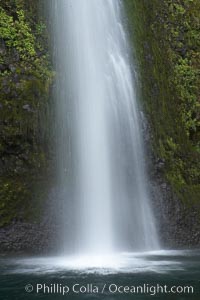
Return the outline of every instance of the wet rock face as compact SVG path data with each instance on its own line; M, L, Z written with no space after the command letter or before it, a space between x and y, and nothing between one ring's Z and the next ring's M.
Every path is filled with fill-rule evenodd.
M59 219L63 211L63 206L62 199L57 198L57 189L53 187L53 188L48 190L49 192L48 197L44 195L44 206L38 214L36 218L32 216L34 213L32 208L31 211L31 216L25 221L24 219L23 212L21 217L18 216L14 218L10 224L6 226L0 227L0 255L26 255L55 254L61 249L60 245L62 242L62 237L60 233L62 232L61 223ZM56 198L58 202L55 207L54 199Z
M8 226L0 229L0 238L1 242L0 253L9 254L9 253L14 254L35 254L48 253L51 249L53 243L52 240L53 235L52 230L47 225L42 223L40 224L35 223L33 224L22 222L23 223L18 222L16 223L14 222Z
M57 250L57 245L59 245L59 236L57 233L62 231L59 227L61 225L55 217L55 208L53 202L54 193L52 192L53 197L46 200L45 208L42 214L37 216L39 217L33 221L29 220L25 221L23 217L21 218L18 216L8 225L0 228L0 254L3 255L11 254L15 255L22 254L24 255L29 254L55 254Z
M143 117L142 121L143 123L143 131L146 153L146 165L148 174L150 194L156 222L157 229L160 240L161 246L165 248L194 248L200 246L200 204L193 205L190 206L179 199L178 197L167 182L164 175L166 164L165 160L157 157L152 149L152 143L153 135L147 118Z
M200 243L200 226L199 205L194 206L190 206L182 202L175 194L172 190L168 183L164 180L163 175L161 171L163 166L163 162L157 161L155 164L154 174L150 174L152 175L150 184L151 194L154 210L157 223L157 228L161 243L162 247L167 248L192 248L199 247Z

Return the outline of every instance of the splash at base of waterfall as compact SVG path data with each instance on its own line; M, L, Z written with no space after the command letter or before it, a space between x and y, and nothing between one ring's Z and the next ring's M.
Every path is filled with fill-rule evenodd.
M0 259L1 271L0 280L4 286L1 292L2 299L16 299L25 300L34 298L54 300L63 298L62 290L66 291L65 296L71 299L80 299L84 300L93 299L99 300L106 299L135 300L150 299L152 295L158 300L168 299L171 300L172 296L170 292L170 288L175 286L179 287L178 292L173 297L178 298L199 300L200 256L200 251L167 251L163 250L159 251L138 253L117 253L112 256L72 256L60 257L6 258ZM31 293L27 294L23 287L31 288ZM186 287L185 292L180 294L180 286ZM162 293L167 285L167 294ZM37 289L38 283L40 291L37 294Z
M112 255L86 255L80 256L46 257L17 259L9 260L9 264L15 265L11 272L12 273L32 273L45 274L65 272L65 271L83 273L115 274L120 273L141 273L146 272L165 273L174 270L182 270L182 265L180 261L183 258L191 258L194 252L185 250L179 251L181 250L160 250L158 251L136 252L131 253L127 252L121 253L116 253ZM4 265L6 263L5 259Z

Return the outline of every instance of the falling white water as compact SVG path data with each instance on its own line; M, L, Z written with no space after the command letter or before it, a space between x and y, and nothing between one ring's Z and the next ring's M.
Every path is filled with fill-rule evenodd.
M123 0L54 0L48 1L53 31L54 58L57 74L57 78L55 95L56 101L56 121L57 177L59 187L56 198L63 200L62 213L58 210L59 217L62 223L62 243L65 248L75 252L94 253L108 253L116 251L138 251L158 248L158 242L147 188L144 164L144 160L139 122L139 114L136 101L135 80L130 65L128 41L122 23Z

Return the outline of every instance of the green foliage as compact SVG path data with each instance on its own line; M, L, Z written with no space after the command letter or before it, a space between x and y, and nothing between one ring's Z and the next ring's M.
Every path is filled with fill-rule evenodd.
M200 1L196 0L154 0L150 1L146 0L124 0L126 12L127 12L129 29L133 43L136 47L136 52L141 79L142 84L141 89L143 93L143 104L149 118L153 135L153 143L154 153L165 162L164 172L167 179L181 199L195 202L199 197L200 175L200 98L199 90L200 78Z
M17 15L18 19L14 21L12 16L7 15L5 11L5 10L0 7L0 35L1 37L5 42L8 47L14 47L19 53L21 57L21 58L26 59L35 55L36 53L34 47L34 40L35 40L34 36L31 32L31 28L28 25L25 20L24 12L21 8L21 10L17 10Z

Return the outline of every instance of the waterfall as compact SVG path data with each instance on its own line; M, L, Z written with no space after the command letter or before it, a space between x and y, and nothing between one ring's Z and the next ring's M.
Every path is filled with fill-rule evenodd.
M71 251L79 253L111 253L117 251L142 251L158 248L158 241L148 192L140 125L140 121L136 98L134 66L129 57L129 46L122 22L123 12L123 2L119 0L47 0L49 6L53 40L53 58L57 75L55 92L56 146L57 161L56 173L58 187L56 201L62 203L61 210L57 209L62 227L61 238L64 251Z

